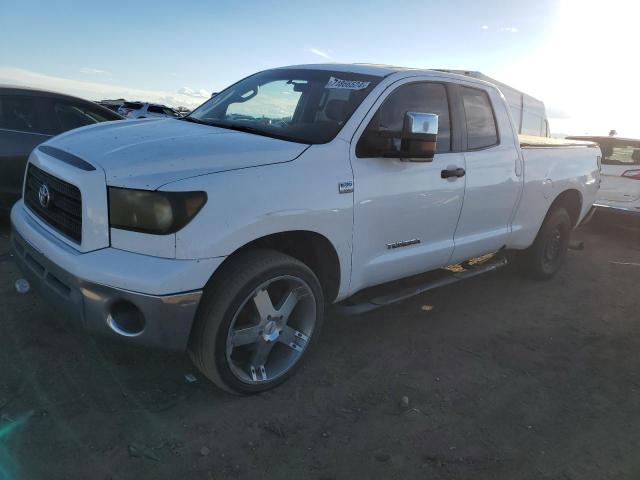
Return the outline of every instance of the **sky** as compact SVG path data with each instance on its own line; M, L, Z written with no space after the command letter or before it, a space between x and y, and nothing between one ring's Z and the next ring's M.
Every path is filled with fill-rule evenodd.
M214 93L245 76L270 67L310 63L351 62L379 63L421 68L475 69L525 92L545 102L552 132L559 134L606 134L613 128L621 135L640 137L640 121L634 117L640 109L637 25L640 12L638 0L445 0L291 1L245 0L241 2L213 1L65 1L0 0L0 83L37 86L94 100L119 97L195 107Z

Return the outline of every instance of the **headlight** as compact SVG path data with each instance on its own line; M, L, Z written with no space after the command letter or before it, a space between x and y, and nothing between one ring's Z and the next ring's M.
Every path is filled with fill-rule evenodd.
M139 190L109 187L108 191L109 201L109 222L111 227L154 234L168 234L173 233L181 229L195 216L205 203L207 199L206 193L201 191L189 192L170 192Z

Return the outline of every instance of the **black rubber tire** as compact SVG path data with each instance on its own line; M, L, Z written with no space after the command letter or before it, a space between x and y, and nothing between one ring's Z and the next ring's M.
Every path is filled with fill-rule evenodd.
M535 279L542 280L547 280L553 277L558 271L565 260L572 228L572 224L571 219L567 211L562 207L554 207L548 214L544 221L532 246L523 251L516 252L515 259L522 272ZM559 251L554 260L550 262L545 258L547 247L556 235L557 231L560 235Z
M219 388L234 394L255 394L274 388L289 378L299 366L314 344L319 335L323 321L324 309L324 299L321 286L316 276L310 268L295 258L273 250L257 249L241 253L222 266L205 288L191 334L188 351L196 367ZM226 357L226 342L228 331L234 316L244 299L255 289L264 282L279 275L291 275L303 279L311 289L315 297L316 305L316 323L308 344L300 360L285 374L271 381L258 384L251 384L243 382L232 373Z

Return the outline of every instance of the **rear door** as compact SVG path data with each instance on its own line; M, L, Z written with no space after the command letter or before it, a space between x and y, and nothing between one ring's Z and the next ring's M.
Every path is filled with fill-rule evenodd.
M602 180L598 197L598 201L605 203L610 206L618 206L623 207L640 202L640 145L635 146L622 144L607 148L602 146L603 154L601 176Z
M0 201L6 208L20 197L22 189L25 166L29 155L34 148L52 136L40 113L39 104L41 98L28 95L0 95L0 173Z
M496 89L462 84L458 87L456 99L461 105L465 115L463 142L466 167L466 186L463 207L455 234L455 250L450 262L454 263L499 249L507 243L507 239L511 231L513 212L522 190L522 168L517 142L505 102Z

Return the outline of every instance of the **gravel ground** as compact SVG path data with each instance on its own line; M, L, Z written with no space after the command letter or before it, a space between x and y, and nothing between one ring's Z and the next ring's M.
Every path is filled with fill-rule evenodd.
M144 479L299 478L324 479L372 478L479 479L640 479L640 323L640 229L599 223L577 231L573 237L585 241L585 251L571 251L563 271L552 281L539 283L505 270L428 293L400 304L357 317L342 317L329 313L320 341L296 376L277 390L255 397L234 397L216 390L195 371L186 355L136 349L89 337L68 325L35 294L17 295L12 284L20 276L9 254L7 225L0 230L0 479ZM194 384L184 380L189 372L198 378Z

